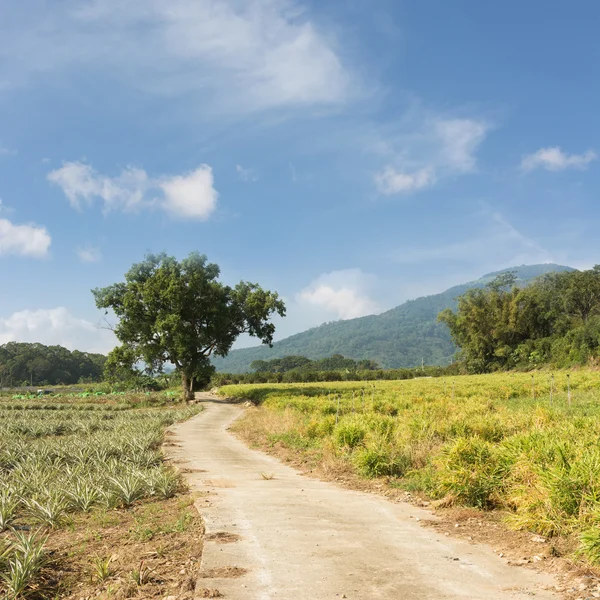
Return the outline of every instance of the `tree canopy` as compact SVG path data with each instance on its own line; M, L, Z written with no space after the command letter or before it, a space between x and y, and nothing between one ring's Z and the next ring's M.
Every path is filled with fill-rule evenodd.
M250 368L257 373L284 373L292 371L303 372L338 371L376 370L381 368L375 361L366 359L357 361L353 359L345 357L339 354L338 354L318 360L311 360L302 356L288 356L265 361L263 360L258 360L251 363Z
M225 356L242 332L258 338L265 344L272 344L275 328L270 318L275 315L285 316L285 306L276 293L264 290L257 284L242 281L232 288L218 281L220 270L217 264L207 262L207 257L195 252L180 261L165 254L147 255L144 261L133 265L125 275L125 281L106 287L92 290L98 308L113 311L119 321L113 330L122 345L114 350L109 357L109 365L114 369L119 364L126 368L143 361L148 372L160 372L165 363L172 363L181 375L185 399L193 398L194 382L207 382L214 369L210 362L211 355Z
M440 313L439 320L447 324L455 342L460 348L460 356L470 372L483 372L507 368L536 366L547 362L561 367L584 363L600 355L600 265L590 270L552 273L535 280L530 285L520 288L510 278L496 279L483 289L471 289L459 297L456 312L448 309Z
M104 364L107 358L103 355L76 351L71 351L61 346L48 346L38 343L28 343L11 342L0 346L0 388L7 386L72 384L82 382L96 382L102 379Z

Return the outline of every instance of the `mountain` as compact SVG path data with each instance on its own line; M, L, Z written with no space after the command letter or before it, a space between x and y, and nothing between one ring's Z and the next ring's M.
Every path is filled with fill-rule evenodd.
M515 272L518 284L522 285L543 274L558 271L572 271L570 267L553 264L525 265L487 274L477 280L453 287L441 293L408 301L382 314L327 323L276 342L273 347L263 346L234 350L226 358L214 358L214 364L219 372L241 373L249 371L253 360L266 360L291 355L299 355L316 360L337 353L355 359L372 359L385 368L415 367L423 363L430 365L445 365L449 363L456 350L445 325L437 323L437 316L443 309L456 307L456 298L471 288L484 286L500 274L509 271Z

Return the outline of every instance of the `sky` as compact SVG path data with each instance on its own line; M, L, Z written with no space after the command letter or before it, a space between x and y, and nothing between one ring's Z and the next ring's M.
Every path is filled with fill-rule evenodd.
M482 2L478 0L350 0L341 3L300 0L25 0L0 4L0 344L13 340L58 344L87 351L108 352L116 343L89 290L122 280L124 273L148 252L166 252L181 259L196 250L221 266L223 282L253 281L278 292L286 300L288 316L277 324L276 340L324 322L381 312L412 298L436 292L512 265L552 262L585 269L600 261L600 147L596 117L600 100L600 47L597 36L600 6L595 0Z

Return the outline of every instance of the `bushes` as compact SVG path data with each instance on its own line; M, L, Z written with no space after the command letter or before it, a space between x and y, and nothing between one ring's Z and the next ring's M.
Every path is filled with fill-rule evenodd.
M491 508L502 503L503 481L510 467L508 460L499 450L490 443L478 437L459 437L443 449L435 464L437 468L437 478L436 491L438 496L448 496L452 502L480 508Z
M410 469L411 465L410 457L397 449L385 441L380 439L374 439L364 447L359 449L353 456L353 461L361 474L367 477L380 477L384 476L395 477L401 477Z
M353 449L362 443L367 433L367 425L360 420L355 418L354 419L345 421L336 426L333 432L334 443L339 447L346 447L350 449Z

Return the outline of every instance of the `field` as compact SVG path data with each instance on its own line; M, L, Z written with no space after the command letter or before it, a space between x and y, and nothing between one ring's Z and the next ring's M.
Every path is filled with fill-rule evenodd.
M226 386L220 389L223 395L250 399L261 405L236 426L241 436L263 447L292 449L305 462L349 470L365 479L377 478L387 485L436 499L439 506L458 506L499 511L510 527L550 538L567 538L573 542L571 557L592 565L600 565L600 373L588 369L571 372L485 375L370 383L358 382Z
M157 394L53 397L41 398L17 396L0 398L0 597L12 598L112 597L118 593L122 598L134 595L143 587L145 597L152 597L157 589L165 590L171 582L168 575L160 572L161 558L168 554L171 561L189 563L189 554L178 553L177 536L191 534L201 543L201 522L190 507L192 500L184 495L180 476L164 463L160 448L166 427L198 412L197 408L178 405L163 393Z

